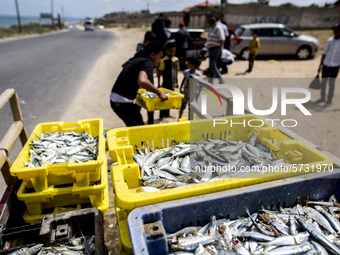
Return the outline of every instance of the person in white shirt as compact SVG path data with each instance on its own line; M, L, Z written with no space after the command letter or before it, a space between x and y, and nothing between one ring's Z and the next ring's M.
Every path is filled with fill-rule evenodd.
M169 30L170 27L172 22L170 21L172 20L166 19L165 22L164 32L165 32L167 39L168 40L169 40L171 36L171 32Z
M220 18L217 18L216 20L216 24L222 27L223 30L225 34L225 37L228 37L229 35L228 29L227 25L221 22Z
M222 84L224 83L222 76L217 67L217 61L222 51L224 44L225 39L225 35L223 30L222 27L217 25L216 23L216 19L215 18L211 18L208 23L211 28L211 32L209 32L208 38L206 43L205 45L207 49L208 47L209 61L209 82L211 83L213 82L213 78L218 78L221 85Z
M337 23L332 27L334 35L334 37L329 38L326 44L319 66L318 73L322 70L322 77L321 98L315 102L317 103L321 103L325 102L326 96L326 84L329 77L329 87L327 101L324 107L330 107L334 93L335 83L335 79L338 75L340 64L340 23Z
M225 74L228 73L228 67L226 67L234 62L234 58L232 53L228 50L226 49L222 49L221 56L217 63L217 67L222 69L221 74Z

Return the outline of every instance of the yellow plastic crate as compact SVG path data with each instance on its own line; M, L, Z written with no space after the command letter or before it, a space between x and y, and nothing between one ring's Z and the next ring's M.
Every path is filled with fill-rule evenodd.
M28 188L27 182L24 181L21 185L17 193L18 199L25 202L26 208L24 216L24 222L31 223L43 218L44 216L64 211L69 211L79 209L81 209L83 205L90 205L97 208L102 211L104 219L105 217L105 212L109 209L108 190L108 181L107 166L105 163L101 168L101 179L98 184L85 187L80 187L75 183L69 187L56 187L52 185L45 191L35 192ZM49 211L49 213L44 213L45 211Z
M23 218L25 223L33 224L34 223L39 222L46 216L55 214L65 212L83 209L88 208L88 204L81 204L80 203L70 206L59 206L52 208L48 208L51 209L51 212L43 214L37 215L30 215L26 209L23 216ZM103 218L104 221L106 216L105 212L106 214L107 210L108 212L109 206L108 185L105 190L104 199L102 204L103 205L95 207L98 209L102 212Z
M293 140L281 133L278 127L271 127L271 123L266 123L261 127L256 128L248 126L245 127L225 125L217 125L213 128L213 120L197 120L197 121L144 126L114 129L108 132L108 143L111 159L119 164L111 166L113 185L117 201L117 206L121 208L130 210L141 206L182 198L215 192L254 184L269 181L274 179L285 178L306 172L308 167L311 168L317 164L333 164L332 159L314 148L298 140ZM141 147L142 142L150 148L157 148L168 147L172 145L172 138L178 142L186 141L193 142L208 138L219 139L228 138L235 141L240 140L244 141L249 139L255 131L258 132L258 141L263 144L268 145L276 154L280 158L286 158L286 161L292 164L304 164L302 170L295 173L289 172L249 175L249 178L235 178L206 183L196 184L151 193L143 192L139 192L140 182L140 172L138 164L134 162L132 156L134 153L133 148L136 146ZM246 122L256 119L264 121L263 119L254 115L246 115L242 116L234 116L222 118L230 122L239 123ZM251 125L255 125L253 121Z
M217 125L214 129L212 126L212 120L198 120L196 121L164 124L134 127L114 129L107 132L107 139L110 155L113 161L118 161L111 166L112 182L115 195L115 206L117 221L118 234L121 251L132 254L132 248L129 235L127 223L127 217L130 211L141 206L183 198L211 193L256 184L281 178L285 178L293 176L299 173L283 173L252 176L248 178L235 178L222 180L218 181L191 185L149 193L140 191L140 180L140 172L138 164L132 159L134 145L141 147L142 143L150 148L157 148L168 147L172 145L172 139L178 142L187 141L193 142L208 138L219 139L228 138L231 140L247 140L252 136L255 131L258 132L258 139L263 144L267 144L272 150L276 151L278 158L287 158L289 163L296 164L306 164L306 166L311 166L317 164L332 164L332 160L327 156L308 145L298 140L293 140L281 133L279 127L272 127L271 123L266 123L261 127L256 128L248 126L244 127L224 125ZM262 120L264 119L254 115L246 115L242 116L235 116L220 118L239 123L255 119Z
M37 125L34 129L30 137L10 169L12 175L24 180L27 184L29 188L33 187L35 191L42 191L47 190L50 185L59 185L76 183L80 186L89 186L91 182L98 181L100 178L100 170L102 165L106 164L105 145L106 145L103 133L103 119L91 119L89 120L79 120L78 122L68 123L61 122L43 123ZM76 133L81 133L85 131L94 137L99 135L98 146L97 160L93 160L83 163L75 163L72 159L68 163L58 164L50 164L47 161L43 166L33 168L23 166L29 158L30 144L32 139L34 141L39 139L35 135L36 133L39 137L42 133L49 132L53 133L62 131L67 132L73 131Z
M127 220L128 216L131 211L123 209L120 208L115 206L115 210L117 223L117 234L119 243L120 253L123 254L133 254L132 246L129 233Z
M166 93L169 93L168 99L164 101L161 101L160 97L154 98L148 98L140 94L147 92L145 89L139 89L138 92L136 99L136 104L137 104L142 107L149 111L159 110L176 109L180 109L184 95L164 88L160 88L160 90Z
M199 122L195 121L185 121L177 123L171 123L125 128L112 129L107 134L107 142L110 156L113 161L118 161L118 165L123 165L135 163L132 157L134 153L133 149L137 145L140 149L143 143L144 143L151 148L160 148L172 146L172 138L178 142L187 141L202 141L202 135L210 137L213 135L215 139L220 139L221 135L229 135L229 130L231 133L231 139L238 140L244 140L249 139L253 133L260 130L260 128L252 128L248 127L242 128L238 126L231 128L226 125L219 125L215 128L212 128L211 120L199 120ZM235 122L242 121L248 121L252 119L263 120L255 115L246 115L243 117L225 117L220 119L226 119L230 121L231 119ZM271 124L264 122L263 129L270 128L270 131L279 130L279 127L271 127ZM195 132L190 132L190 127L194 127ZM275 145L273 148L276 150L278 149ZM289 137L281 139L289 139Z

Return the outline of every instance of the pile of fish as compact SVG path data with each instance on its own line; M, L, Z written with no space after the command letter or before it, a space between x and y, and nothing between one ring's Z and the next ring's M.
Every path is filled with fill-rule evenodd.
M98 137L94 137L90 135L85 131L79 135L73 131L69 132L63 132L47 133L43 133L39 136L35 134L38 140L31 140L30 147L30 156L28 160L25 164L26 167L36 167L43 166L47 161L50 164L66 163L73 159L75 163L81 163L97 159L98 143Z
M142 93L141 95L148 98L157 98L158 96L158 95L152 92L147 91L147 92ZM166 93L166 96L170 96L170 93Z
M258 173L268 169L268 167L290 167L291 165L284 162L284 159L274 159L275 153L268 147L260 143L256 142L258 134L255 132L248 141L236 141L207 139L207 141L187 143L188 142L178 143L173 140L173 146L169 148L150 150L145 146L144 151L136 147L136 151L132 158L139 164L141 175L140 180L144 191L150 192L192 184L216 181L224 179L233 178L249 175L251 173ZM240 171L242 169L248 169L252 172Z
M334 195L329 202L315 201L308 202L307 206L303 207L299 205L293 208L282 208L278 211L271 211L263 209L250 215L247 209L248 218L239 218L235 220L219 219L217 221L215 216L211 216L211 222L202 227L191 226L172 234L168 234L167 237L170 249L173 254L218 255L235 254L252 255L250 254L269 255L312 254L340 254L340 226L339 217L340 207L334 200Z
M26 248L21 248L9 254L10 255L54 255L58 254L67 255L81 255L86 254L88 255L95 254L95 237L94 235L90 237L86 237L72 238L69 242L62 244L55 243L50 246L45 246L42 244L38 244L30 248L24 247Z

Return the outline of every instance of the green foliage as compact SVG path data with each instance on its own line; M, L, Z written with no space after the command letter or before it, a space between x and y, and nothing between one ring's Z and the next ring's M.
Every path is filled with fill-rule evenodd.
M52 28L43 27L41 24L37 23L31 23L23 25L22 26L22 31L21 35L32 34L40 34L49 32L53 30ZM9 28L4 28L0 27L0 38L12 37L13 36L20 35L17 25L14 25Z

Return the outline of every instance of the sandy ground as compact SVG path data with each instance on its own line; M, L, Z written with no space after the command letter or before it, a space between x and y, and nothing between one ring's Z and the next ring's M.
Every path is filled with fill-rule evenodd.
M111 29L120 39L112 46L112 50L98 60L82 88L74 99L69 109L61 119L66 122L91 118L103 118L105 129L120 127L124 127L123 123L115 114L109 106L109 97L110 91L118 75L122 69L120 65L133 56L138 42L142 41L146 29L132 29L115 28ZM239 83L244 93L250 84L254 81L253 87L255 96L254 105L261 109L267 109L271 104L271 92L270 83L281 78L295 78L289 86L308 88L308 85L315 76L321 58L320 53L313 59L302 61L287 59L274 60L268 59L257 59L252 73L245 75L243 71L247 70L248 61L236 61L230 66L229 73L222 76L227 79L234 78L225 81ZM319 98L319 91L311 91L311 101L305 105L313 116L306 117L295 107L288 108L289 115L282 117L279 112L269 117L283 119L293 118L299 121L299 125L291 130L322 148L340 157L339 137L340 105L339 100L334 100L333 105L327 108L311 103ZM116 222L113 204L113 193L110 176L109 184L110 206L105 223L105 242L109 250L109 254L117 254L119 250L116 227ZM332 36L331 31L326 31L320 42L320 48L324 48L325 38ZM171 110L171 114L175 118L168 118L165 122L177 121L178 115L178 110ZM203 70L208 67L208 61L204 61L199 69ZM340 97L340 88L335 88L335 99ZM146 110L142 110L142 114L145 121L147 120ZM159 123L157 111L155 117L155 122ZM184 78L179 73L179 82ZM269 78L263 80L254 78ZM184 117L188 115L187 108Z
M105 55L94 64L93 71L89 74L88 79L74 99L69 109L61 118L65 121L72 121L87 118L102 118L104 121L104 128L124 127L123 123L115 114L112 110L109 104L109 97L110 91L118 75L122 69L120 65L135 53L136 44L142 40L146 29L133 29L113 28L112 31L120 38L112 47L112 51ZM268 78L267 81L279 79L294 78L297 83L289 85L308 89L309 84L315 76L319 65L321 56L320 51L314 59L303 61L299 61L291 59L281 59L277 60L269 59L260 59L256 60L253 72L245 75L244 72L248 66L248 62L239 60L234 62L229 69L229 73L222 76L226 79L226 84L238 78L246 78L243 88L244 92L252 78ZM337 99L340 95L340 89L336 86L334 99L331 107L327 108L311 103L319 99L320 91L311 90L311 100L305 106L311 112L312 116L304 117L299 121L299 125L291 130L335 155L340 156L340 148L337 144L340 134L336 131L339 127L340 113L340 103ZM261 104L271 100L271 89L267 84L257 84L253 86L255 98L254 102L260 102L259 109ZM296 118L301 118L300 111L295 110L286 117L279 119ZM178 114L178 110L171 110L171 115L175 117L164 120L167 122L177 121ZM201 64L200 69L202 70L208 67L208 61L206 60ZM332 35L331 31L321 32L327 35L321 38L326 38ZM325 39L320 40L320 49L324 48ZM146 111L142 108L142 114L145 121L147 120ZM156 111L155 118L156 122L159 122L158 118L159 116ZM183 77L179 72L179 81L182 81ZM184 117L188 114L185 110Z

